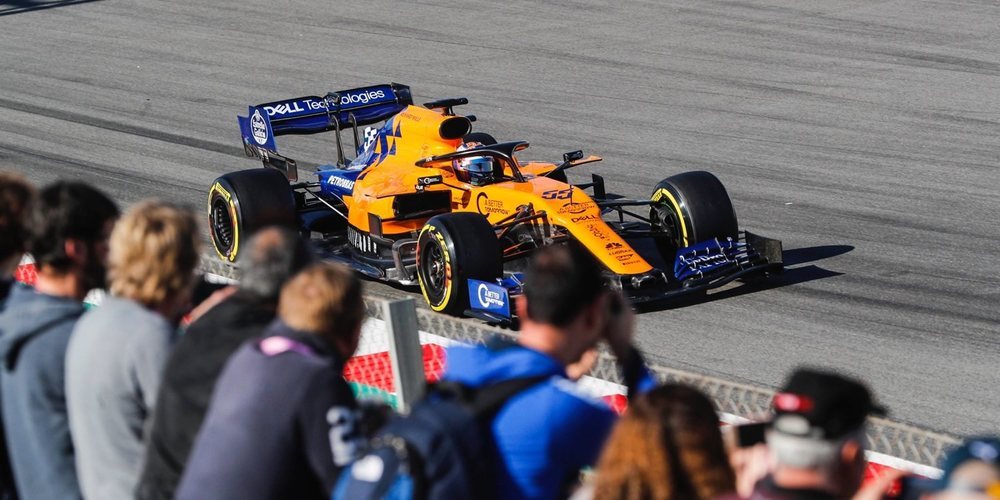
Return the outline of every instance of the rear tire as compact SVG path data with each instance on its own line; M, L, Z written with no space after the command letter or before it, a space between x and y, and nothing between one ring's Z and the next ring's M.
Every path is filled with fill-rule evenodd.
M658 183L652 194L653 203L650 210L651 225L656 229L664 230L670 235L657 241L661 254L668 263L672 262L677 250L712 238L738 237L737 219L732 203L724 186L713 174L703 171L692 171L669 177Z
M229 173L217 178L209 190L208 203L209 230L213 246L220 257L227 262L235 262L249 237L255 231L269 225L276 225L297 229L296 207L293 192L285 176L276 170L262 168Z
M432 310L461 317L469 307L468 280L473 279L490 282L502 276L501 248L495 232L485 217L471 213L449 213L433 217L425 224L418 237L417 250L417 274L421 290L426 301Z

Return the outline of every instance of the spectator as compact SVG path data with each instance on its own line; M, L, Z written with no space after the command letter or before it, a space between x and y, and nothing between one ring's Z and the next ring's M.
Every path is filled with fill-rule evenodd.
M751 423L735 426L722 426L723 441L727 449L730 465L736 475L736 494L741 498L750 497L757 483L769 473L769 451L764 439L764 435L768 422ZM745 428L749 435L745 437L746 442L741 442L741 434Z
M134 206L115 227L111 237L109 268L110 294L99 307L87 312L75 327L66 356L66 387L73 442L77 450L77 470L85 498L110 500L132 498L138 479L144 451L143 432L147 419L153 409L163 367L173 339L177 321L187 308L198 258L197 224L191 211L156 201L145 201Z
M866 463L864 452L865 421L869 414L884 414L884 410L874 404L867 388L860 383L834 373L810 369L799 369L792 373L783 390L774 396L773 404L775 417L765 436L773 464L772 472L758 483L750 497L754 500L787 499L847 498L853 496L860 487Z
M932 496L932 500L987 500L1000 498L1000 437L980 437L968 440L959 447L948 454L942 467L943 473L938 485L938 492Z
M278 319L267 328L264 338L245 343L229 360L218 382L204 423L195 443L177 491L177 499L328 499L341 469L354 460L357 449L356 401L343 375L344 364L357 348L364 311L361 283L351 271L334 263L317 263L309 266L283 286L278 307Z
M0 171L0 312L13 284L13 272L20 261L27 244L27 237L26 222L29 206L34 196L34 188L20 175Z
M901 470L890 470L881 474L874 480L864 486L858 494L854 496L854 500L912 499L933 500L993 500L1000 499L1000 437L977 437L969 439L946 455L941 466L942 476L936 479L907 474Z
M644 499L657 500L680 499L710 499L732 496L735 490L735 476L728 463L719 428L719 420L712 402L696 389L682 385L665 385L634 399L625 415L616 425L598 463L593 499Z
M0 379L3 421L17 488L21 498L60 499L80 497L66 405L64 361L71 331L84 311L83 300L89 290L103 286L104 266L108 251L108 236L118 214L115 204L103 194L88 185L74 182L59 182L42 189L33 207L29 227L28 248L35 259L37 274L36 286L16 285L12 290L0 318L0 359L3 363Z
M34 196L34 189L22 176L0 171L0 311L4 309L4 304L14 283L13 272L18 264L27 245L27 233L25 221L30 203ZM5 438L2 429L2 412L0 412L0 500L12 500L17 498L16 490Z
M607 405L584 394L567 376L567 366L577 363L585 353L602 340L606 340L623 367L630 396L653 385L638 353L631 345L634 317L619 294L606 290L600 265L578 245L540 248L529 267L523 297L516 306L522 325L517 343L451 348L447 354L448 365L443 378L475 387L496 383L513 378L547 376L553 377L519 393L508 401L494 417L490 428L499 454L496 466L497 490L502 498L552 498L566 495L577 480L581 468L594 463L617 416Z
M190 325L178 341L168 359L155 409L146 457L137 497L141 499L172 499L197 434L202 424L218 377L229 358L243 342L258 337L275 317L275 311L282 285L298 271L314 259L306 242L291 230L275 227L261 230L251 238L243 265L242 281L237 292Z

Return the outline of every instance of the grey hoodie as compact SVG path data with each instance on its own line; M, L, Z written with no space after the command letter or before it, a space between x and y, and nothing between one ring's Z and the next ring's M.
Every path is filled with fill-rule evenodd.
M81 488L86 498L97 500L132 500L137 485L145 451L144 436L149 415L153 411L164 364L174 339L174 327L158 314L131 300L107 295L100 306L88 312L76 325L66 356L66 387L71 429L76 450L76 464Z
M76 300L37 293L33 288L23 285L15 285L0 316L0 395L4 427L18 491L22 499L68 499L81 497L75 470L73 445L70 434L65 392L65 354L72 329L84 310L83 304Z

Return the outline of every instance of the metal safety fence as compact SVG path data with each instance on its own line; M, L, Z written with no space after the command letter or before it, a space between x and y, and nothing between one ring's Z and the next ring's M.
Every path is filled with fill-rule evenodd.
M751 420L767 419L771 414L771 402L774 390L726 380L706 375L652 364L649 368L660 382L682 383L696 387L712 399L720 412ZM882 454L923 465L937 467L948 450L960 442L957 437L882 418L869 418L868 441L871 450ZM417 314L420 330L460 342L472 344L483 344L490 336L499 335L513 336L514 332L482 324L474 320L449 317L418 307ZM617 384L624 384L623 379L615 360L610 353L602 352L596 365L590 373L592 377Z
M475 345L484 343L493 336L515 337L517 332L488 325L476 320L451 317L417 306L414 300L393 301L370 294L366 299L366 308L369 321L366 325L358 355L348 365L347 380L361 381L365 388L377 387L383 397L388 397L397 406L405 409L407 401L418 397L425 380L435 380L445 367L445 346L454 343ZM870 418L868 433L869 446L872 451L894 458L930 467L937 467L948 450L960 441L956 437L887 419ZM650 369L660 382L684 383L696 387L712 399L721 413L752 421L766 418L770 415L773 390L663 366L651 365ZM608 384L623 384L623 379L613 356L603 351L589 376ZM239 278L237 269L214 258L204 258L204 272L234 280Z

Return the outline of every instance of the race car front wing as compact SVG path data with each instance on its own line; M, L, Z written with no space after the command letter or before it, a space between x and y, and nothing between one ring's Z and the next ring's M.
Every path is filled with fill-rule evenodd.
M663 302L684 298L721 287L736 280L756 276L779 273L783 271L782 244L779 240L765 237L746 231L741 231L738 238L712 239L678 250L672 276L658 269L639 275L613 275L609 277L610 286L619 289L633 305ZM466 315L489 323L510 326L517 324L512 302L522 292L523 276L519 273L510 273L493 283L476 280L469 280L470 309L465 311Z

